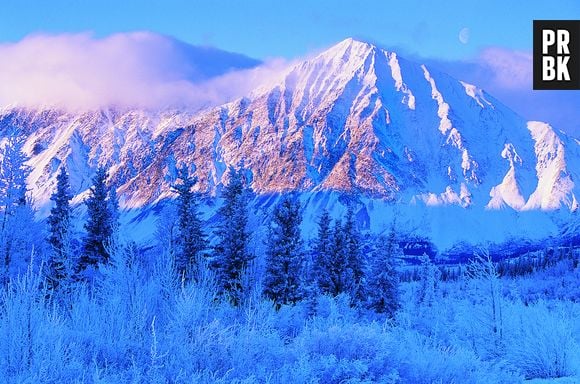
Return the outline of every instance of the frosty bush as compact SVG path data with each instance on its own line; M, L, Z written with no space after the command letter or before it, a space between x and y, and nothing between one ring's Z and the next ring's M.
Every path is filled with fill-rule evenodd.
M479 327L484 333L484 340L483 344L486 352L497 356L502 353L504 338L503 339L504 327L504 318L503 313L504 301L501 290L501 282L495 264L494 264L488 251L484 248L480 253L476 253L474 258L470 262L467 269L468 277L472 280L473 288L478 294L477 299L480 304L474 316L469 316L476 321L475 327Z
M579 319L566 316L563 308L552 308L546 303L541 301L525 308L521 303L515 303L507 308L509 312L505 318L510 320L507 328L509 335L506 339L506 358L516 369L524 374L526 378L556 378L573 375L576 369L573 359L580 351L573 334L573 324Z
M146 255L132 244L126 244L116 238L108 244L109 263L100 266L98 278L90 283L83 281L72 282L64 295L57 300L47 293L43 271L33 262L26 273L12 278L0 290L0 378L9 383L49 382L84 383L488 383L514 383L526 378L553 378L578 374L578 341L580 304L552 297L548 300L523 301L518 290L508 287L533 285L533 274L517 280L498 280L490 258L484 257L471 267L471 279L429 282L429 300L417 300L423 291L421 281L399 284L400 307L392 318L354 306L348 292L337 295L318 295L310 302L299 301L277 305L263 298L259 280L240 303L233 303L220 297L216 273L203 258L196 260L197 271L190 281L178 277L171 252ZM565 284L575 281L576 271L567 271ZM553 281L544 281L548 285L563 284L560 275Z

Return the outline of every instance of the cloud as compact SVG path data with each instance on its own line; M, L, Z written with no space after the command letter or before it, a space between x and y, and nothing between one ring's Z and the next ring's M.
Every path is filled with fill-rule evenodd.
M580 103L580 91L533 91L533 65L531 52L513 50L497 47L489 47L482 50L472 59L463 61L449 61L437 59L413 58L415 60L440 69L456 78L478 86L523 117L529 120L538 120L547 122L573 136L580 136L580 120L578 110Z
M0 45L0 105L18 105L31 107L52 106L76 110L83 109L93 109L109 106L154 108L175 107L201 108L226 102L246 94L258 86L273 79L288 64L282 60L269 60L264 63L244 56L223 51L214 48L192 46L168 37L147 32L136 32L111 35L104 38L96 38L89 34L59 35L33 35L15 43Z
M71 110L95 109L108 106L145 108L186 107L192 110L218 105L249 94L252 90L279 80L291 63L281 59L273 59L262 62L240 55L209 47L193 46L172 38L148 32L119 33L101 39L88 34L48 35L32 35L16 43L0 44L0 106L17 105L32 107L59 107ZM532 57L530 52L510 50L498 47L487 47L470 60L460 61L445 61L406 55L409 59L439 68L456 78L479 86L527 119L545 121L576 136L580 136L580 121L577 107L580 103L580 91L532 91Z
M514 51L496 47L485 48L479 55L478 60L484 71L488 71L489 80L499 87L511 89L530 89L533 77L532 68L532 54L524 51Z
M529 120L538 120L547 122L573 136L580 136L580 116L578 110L580 103L580 91L539 91L533 90L533 57L531 52L513 51L500 48L487 48L481 52L478 58L480 69L476 80L493 95L516 112Z

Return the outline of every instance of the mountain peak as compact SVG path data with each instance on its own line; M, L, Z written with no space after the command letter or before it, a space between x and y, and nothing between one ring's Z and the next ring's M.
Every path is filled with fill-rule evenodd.
M376 48L376 46L364 41L350 37L334 45L324 52L322 55L331 54L340 54L349 51L355 52L359 53L368 52Z
M68 169L76 204L83 200L97 164L114 164L109 173L111 182L119 186L122 207L139 209L172 196L171 186L182 163L190 165L198 179L198 191L215 193L226 180L228 167L242 164L253 189L260 198L268 199L274 193L293 191L307 194L323 192L360 195L370 225L380 229L385 222L384 207L409 205L409 224L416 218L428 237L432 228L439 234L441 213L434 213L434 222L416 210L436 206L470 207L470 211L578 209L579 144L559 135L548 125L528 123L475 87L454 79L443 73L409 61L368 42L347 38L315 57L297 64L280 75L283 79L241 99L212 109L174 112L112 111L77 115L57 112L0 110L0 132L16 127L29 135L26 146L33 169L28 181L41 216L47 214L58 171L63 165ZM327 206L333 207L333 197L328 197Z
M357 46L361 45L364 46L375 46L369 42L366 41L361 39L350 37L349 37L336 44L337 45L342 45Z

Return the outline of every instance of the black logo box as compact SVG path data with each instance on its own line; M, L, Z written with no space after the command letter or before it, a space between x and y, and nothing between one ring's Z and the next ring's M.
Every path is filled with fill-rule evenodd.
M533 90L580 90L580 20L533 20ZM570 58L567 65L570 77L570 81L562 80L543 81L542 77L543 65L543 47L543 31L548 29L553 31L562 30L568 31L570 38L568 45ZM557 43L549 47L547 56L558 58Z

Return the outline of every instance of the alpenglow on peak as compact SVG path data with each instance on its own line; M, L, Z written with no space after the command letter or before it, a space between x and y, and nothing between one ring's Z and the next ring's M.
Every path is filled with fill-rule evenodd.
M109 172L119 189L125 207L139 207L172 196L170 187L179 165L188 164L194 169L200 191L212 193L226 180L225 171L228 166L244 166L257 194L291 191L305 192L332 191L355 194L396 203L523 210L567 208L576 209L578 144L546 125L530 124L479 88L459 81L435 69L415 63L367 42L349 38L284 72L280 81L236 101L198 112L158 112L105 110L77 114L16 109L3 110L0 121L3 127L18 127L28 135L27 148L31 148L33 172L29 181L37 205L47 205L59 169L66 164L69 169L75 194L81 199L97 164L115 164Z

